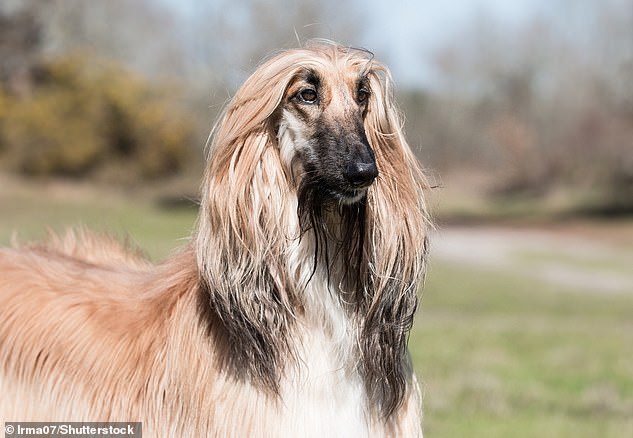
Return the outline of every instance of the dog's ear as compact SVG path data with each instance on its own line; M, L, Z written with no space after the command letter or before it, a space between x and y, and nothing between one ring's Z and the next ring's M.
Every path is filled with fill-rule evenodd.
M367 275L365 287L365 301L360 303L362 318L361 350L364 357L364 372L370 396L383 410L386 415L394 411L403 399L409 374L406 344L417 303L417 287L425 272L427 249L427 229L430 225L423 196L423 190L427 188L426 180L416 158L405 140L401 122L390 85L390 75L387 68L374 61L369 75L371 91L365 122L366 134L375 154L380 176L369 190L367 203L365 244L367 263L371 268Z
M272 390L276 391L281 357L288 354L287 333L292 320L291 307L292 295L291 285L287 284L283 261L288 227L286 209L291 208L286 201L289 189L280 158L273 127L276 110L283 98L291 72L269 62L256 71L239 90L214 129L202 191L202 197L196 239L198 265L202 283L207 290L211 309L224 329L230 351L228 355L243 376Z

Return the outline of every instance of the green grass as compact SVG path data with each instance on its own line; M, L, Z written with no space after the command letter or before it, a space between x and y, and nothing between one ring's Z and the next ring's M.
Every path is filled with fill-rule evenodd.
M633 296L620 294L581 294L507 272L482 271L445 262L432 262L419 313L410 340L413 359L424 393L426 437L505 437L558 437L617 438L633 436ZM68 226L83 224L95 229L131 237L154 259L161 259L188 237L195 221L195 209L164 210L137 193L131 199L93 192L70 198L46 191L4 192L0 191L0 243L7 243L15 230L21 240L44 235L47 226L59 231ZM548 254L530 254L547 261Z
M581 254L563 253L559 251L555 252L544 250L524 250L514 255L516 259L524 264L531 264L540 265L549 263L553 263L593 271L598 271L614 273L630 274L632 268L631 264L630 251L625 254L623 251L613 251L608 254L599 255L591 254L591 257L585 257Z
M49 230L60 233L69 228L86 225L91 230L112 234L123 239L129 238L144 250L152 259L157 260L165 257L174 249L184 244L190 235L194 225L197 212L195 208L166 209L137 193L131 199L110 195L104 195L98 191L68 198L52 193L36 193L30 191L17 194L0 193L0 244L7 244L14 234L19 241L27 241L44 237Z
M409 343L419 377L424 386L425 430L430 437L615 437L633 436L633 296L581 294L502 273L483 272L457 265L440 264L432 266L422 301L422 308Z

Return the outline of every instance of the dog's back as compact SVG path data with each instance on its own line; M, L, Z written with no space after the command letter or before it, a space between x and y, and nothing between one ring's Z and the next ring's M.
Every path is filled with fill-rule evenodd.
M208 317L201 309L199 281L192 250L187 247L163 264L154 266L134 252L112 240L72 234L62 239L54 239L46 244L0 249L0 421L140 421L146 437L265 436L281 427L279 404L271 403L269 395L260 393L251 386L235 380L227 368L219 369L217 352L226 347L216 339Z
M121 249L107 239L102 240L103 248L110 248L111 258L106 251L92 251L99 241L95 238L76 238L74 234L62 239L55 239L46 245L28 246L0 250L0 417L5 421L16 421L73 418L96 420L103 417L89 408L81 415L74 405L91 396L91 380L97 376L101 379L108 375L115 382L132 369L107 369L118 349L123 348L126 338L137 334L133 316L141 312L139 297L134 296L134 284L142 281L150 265ZM134 365L142 358L131 358L126 362Z

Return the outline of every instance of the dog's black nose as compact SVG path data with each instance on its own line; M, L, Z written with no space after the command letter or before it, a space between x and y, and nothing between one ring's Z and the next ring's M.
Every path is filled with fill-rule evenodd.
M369 186L378 175L378 170L374 161L370 162L356 162L348 165L344 173L344 177L353 187L364 187Z

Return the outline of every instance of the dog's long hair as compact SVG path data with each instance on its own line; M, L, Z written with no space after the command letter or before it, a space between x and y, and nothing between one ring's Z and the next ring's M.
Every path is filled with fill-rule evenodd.
M404 137L391 86L390 72L367 51L322 42L283 52L262 64L237 92L211 134L199 218L192 245L158 269L114 249L106 256L97 255L99 244L88 238L53 244L0 252L0 299L10 320L0 322L0 359L5 381L34 373L48 373L64 379L41 354L26 355L31 338L15 333L22 329L30 330L28 321L19 322L12 311L35 318L41 333L47 334L43 321L50 317L35 310L19 310L19 293L34 301L39 289L52 288L60 296L63 279L91 290L83 298L73 295L73 301L107 300L114 309L124 301L139 312L122 316L137 335L116 346L111 360L121 365L127 361L122 352L131 351L152 363L131 373L129 384L141 386L130 403L143 408L118 411L140 414L149 406L166 409L169 397L157 381L174 369L200 386L180 388L171 409L186 397L202 401L203 382L227 379L267 400L281 400L299 390L302 367L310 368L307 344L314 341L316 331L323 332L324 344L334 349L335 365L345 369L345 376L359 376L363 417L368 424L385 424L405 435L419 434L417 390L406 347L417 303L416 291L425 271L428 219L423 198L425 178ZM61 270L53 285L25 279L28 264L34 265L36 273L57 268L39 266L52 257L58 270L62 263L100 267L99 275L91 271L90 279ZM165 343L180 343L171 351L153 342L143 343L151 327L159 327L162 320ZM215 409L231 409L243 392L200 404ZM125 399L107 400L95 390L88 412L101 413L96 404L125 405ZM72 351L98 337L102 325L80 334ZM239 430L238 425L216 428L210 419L205 431L210 435L221 430ZM115 387L113 375L96 371L93 377ZM198 357L209 348L211 360L197 362L184 354ZM106 298L96 298L99 288L111 290L122 288ZM21 372L11 371L16 353L26 362L19 365ZM93 276L116 276L118 283L96 280ZM192 335L187 326L200 326L202 334ZM124 288L137 288L138 294L125 295ZM255 408L245 416L264 415Z

